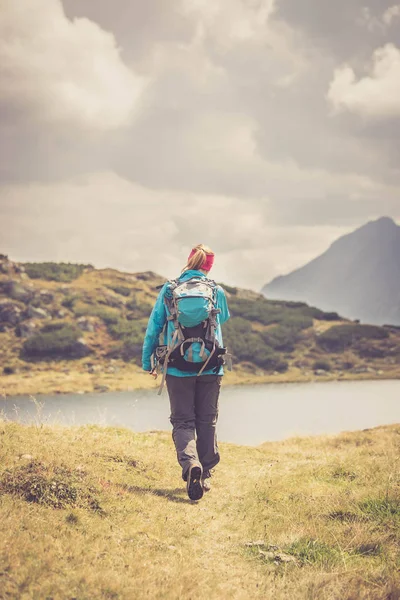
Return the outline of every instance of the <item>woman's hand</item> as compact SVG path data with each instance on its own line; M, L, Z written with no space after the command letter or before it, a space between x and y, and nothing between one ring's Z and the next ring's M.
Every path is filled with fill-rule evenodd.
M158 374L155 368L150 371L149 372L150 375L153 376L154 379L157 379L158 375Z

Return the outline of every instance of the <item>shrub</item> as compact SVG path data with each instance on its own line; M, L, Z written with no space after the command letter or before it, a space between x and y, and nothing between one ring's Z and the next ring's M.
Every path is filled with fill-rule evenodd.
M226 284L219 284L225 291L232 295L236 295L238 290L237 289L237 288L230 286Z
M147 318L149 317L152 310L152 305L145 302L141 302L135 297L134 297L126 303L126 308L131 311L130 318L138 319Z
M75 294L73 295L69 295L64 298L61 303L62 306L70 310L73 310L75 302L76 302L81 299L81 296Z
M73 325L66 321L55 321L48 323L43 326L40 331L40 333L48 333L56 331L58 331L67 327L73 327Z
M251 325L247 320L240 317L232 317L223 327L224 342L231 352L236 360L241 361L251 362L256 365L267 370L280 371L284 371L288 368L288 364L269 346L263 340L260 334L252 331Z
M93 494L95 490L82 484L82 476L62 466L50 468L36 461L32 461L26 465L6 470L0 481L0 493L13 495L22 498L27 502L40 504L49 507L59 509L69 506L76 506L102 512L99 502Z
M389 334L387 330L381 327L370 325L353 324L340 325L332 327L320 335L317 339L317 343L328 352L338 352L343 351L347 348L351 347L354 343L362 339L376 340L388 338Z
M143 341L143 337L146 329L147 324L147 320L143 319L134 321L129 321L123 318L119 318L114 322L109 324L108 329L109 333L115 338L120 339L128 339L126 338L134 339L138 341Z
M348 370L352 369L355 365L354 361L349 360L345 360L347 361L344 361L338 365L340 369L344 370Z
M312 327L313 323L313 318L323 318L324 313L302 302L296 302L269 300L265 298L258 298L255 300L251 300L243 298L233 297L229 300L230 313L235 317L241 317L250 321L256 321L264 325L270 325L275 324L293 328L298 331Z
M268 303L274 306L276 306L288 308L293 308L297 309L298 308L302 309L306 308L310 308L305 302L299 301L277 300L267 300Z
M298 328L284 325L279 325L260 333L260 335L266 344L278 351L291 352L294 350L296 341L298 341Z
M129 287L120 285L108 285L107 287L113 291L118 294L126 297L130 296L131 292L131 290Z
M82 274L85 269L93 269L93 265L87 264L59 263L48 262L41 263L22 263L29 277L33 279L39 279L63 282L70 282L78 278Z
M143 343L137 343L127 340L114 346L107 354L107 358L121 359L127 362L133 361L136 364L140 366L141 365L142 349Z
M358 355L362 358L370 358L374 359L385 358L389 353L390 355L390 350L374 346L369 346L365 345L357 346L356 351Z
M302 311L303 314L317 320L326 321L332 321L343 320L336 312L326 312L322 310L315 307L306 306Z
M343 320L342 319L342 317L335 312L323 312L321 318L320 316L320 320L331 321Z
M62 326L57 325L55 329L51 330L47 324L40 332L27 339L24 343L22 349L21 354L23 358L37 359L52 358L75 358L80 356L80 349L77 343L82 333L74 326L69 324L62 324Z
M331 371L331 364L327 361L322 360L318 360L314 362L312 367L314 371L321 370L327 371Z
M144 319L136 321L129 321L120 317L117 322L109 324L108 328L109 334L120 341L119 345L114 346L108 354L109 357L117 358L121 358L126 361L134 360L138 364L140 364L142 351L143 341L147 324L147 319Z

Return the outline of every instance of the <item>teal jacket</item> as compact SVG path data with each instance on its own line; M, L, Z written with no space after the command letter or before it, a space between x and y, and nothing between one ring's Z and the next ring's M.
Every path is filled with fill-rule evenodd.
M164 344L168 345L172 338L174 331L173 320L166 320L170 314L164 300L168 287L168 281L163 287L159 294L149 319L143 345L142 358L143 371L151 371L151 357L159 343L159 338L167 322L164 334ZM221 311L217 316L217 321L216 338L221 346L223 345L221 326L230 316L225 294L222 288L218 285L217 290L217 307ZM202 272L197 270L190 270L184 272L179 278L180 282L195 277L207 278ZM167 367L167 374L180 377L191 376L197 375L197 372L185 372L173 367ZM213 370L205 370L201 375L206 375L213 374ZM221 367L219 374L223 375L223 368Z

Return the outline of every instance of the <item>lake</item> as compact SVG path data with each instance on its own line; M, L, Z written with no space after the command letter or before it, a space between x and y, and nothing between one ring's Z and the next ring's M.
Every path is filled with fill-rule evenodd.
M257 445L265 441L279 440L295 435L307 435L330 434L373 427L380 425L400 422L400 380L384 381L342 382L291 384L275 384L229 387L222 388L218 433L219 441L248 445ZM137 390L129 392L118 392L37 396L39 407L28 397L10 397L0 400L0 410L8 419L26 423L57 423L63 425L99 424L105 426L122 426L136 431L169 430L169 403L166 389L161 397L157 396L156 391Z

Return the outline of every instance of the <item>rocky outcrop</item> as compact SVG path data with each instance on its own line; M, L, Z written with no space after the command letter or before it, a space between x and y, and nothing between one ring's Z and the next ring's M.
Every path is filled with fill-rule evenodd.
M16 335L22 338L29 338L33 336L37 331L37 325L32 321L26 321L19 323L16 328Z
M26 311L26 314L28 318L32 318L45 319L50 317L51 318L49 314L46 310L29 305Z
M40 303L47 304L51 304L54 300L54 294L50 292L47 290L40 290L38 295L38 299Z
M125 302L121 299L117 297L110 294L106 294L101 298L98 299L99 303L112 308L120 308L125 305Z
M10 280L5 282L0 282L0 292L4 294L10 298L28 304L34 298L34 294L33 290L28 288L24 286L19 282L14 280Z
M77 319L77 323L78 327L83 331L92 332L96 331L94 325L88 317L83 316Z
M15 327L23 318L23 312L19 306L11 302L5 301L0 304L0 326L6 326Z
M87 356L91 354L92 353L92 349L87 345L83 338L80 338L71 346L70 355L75 358L82 358Z

